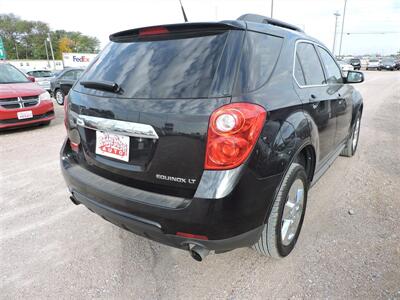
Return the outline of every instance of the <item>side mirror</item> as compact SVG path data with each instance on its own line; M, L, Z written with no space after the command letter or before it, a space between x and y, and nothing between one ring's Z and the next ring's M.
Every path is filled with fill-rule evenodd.
M364 81L364 76L362 72L354 71L348 71L346 78L346 83L360 83Z
M31 76L27 76L28 80L32 82L35 82L35 77Z

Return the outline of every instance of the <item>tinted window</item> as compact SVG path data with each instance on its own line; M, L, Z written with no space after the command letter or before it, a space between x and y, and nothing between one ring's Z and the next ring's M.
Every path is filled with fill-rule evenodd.
M382 60L382 63L389 64L394 64L395 62L395 60L394 59L386 58Z
M73 80L77 80L80 76L82 74L83 70L74 70L73 73Z
M27 73L30 75L36 77L52 77L53 75L54 74L50 71L42 70L38 70L40 71L31 71Z
M214 76L229 32L227 31L218 34L196 37L137 42L112 42L103 50L98 59L87 71L81 79L91 81L109 81L118 83L124 91L122 97L137 98L200 98L209 96ZM85 93L98 93L98 90L84 89Z
M74 79L74 71L69 71L65 73L60 77L63 79L75 80Z
M319 85L324 84L325 80L324 73L317 54L315 50L313 45L309 43L299 43L296 48L298 59L302 67L304 74L306 85ZM296 80L300 83L301 77L299 80L296 76Z
M29 81L24 74L12 66L8 64L1 64L0 62L0 84L11 83L18 83L29 82Z
M304 75L301 64L299 60L298 55L296 55L295 70L295 77L300 85L304 85L306 84Z
M260 33L252 32L247 32L240 67L240 71L238 81L242 91L252 91L258 89L267 81L270 76L277 61L282 45L282 38Z
M318 51L320 52L321 58L326 70L327 74L327 80L326 78L327 83L343 83L342 74L339 68L329 53L324 49L320 47L318 47Z

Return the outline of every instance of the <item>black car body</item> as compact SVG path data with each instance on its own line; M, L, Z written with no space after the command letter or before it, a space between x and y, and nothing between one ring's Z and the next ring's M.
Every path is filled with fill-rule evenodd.
M83 204L107 220L130 231L162 243L183 249L194 249L191 254L197 259L209 250L222 252L255 244L262 236L276 201L280 196L280 187L285 186L288 173L298 172L293 166L303 169L304 191L321 176L343 150L351 137L356 119L360 118L363 105L361 95L342 78L340 69L328 50L322 44L291 25L257 15L245 15L238 20L212 23L185 23L130 30L110 35L111 42L85 72L69 93L66 109L66 123L68 136L61 150L61 168L75 204ZM126 154L121 140L128 136L129 156L126 161L101 155L99 137L113 138L113 143L121 155ZM362 73L350 71L348 81L362 81ZM286 247L282 246L277 256L286 256L294 244ZM328 64L320 64L325 58ZM229 134L223 128L230 128ZM305 212L301 216L300 227Z
M58 104L63 105L64 100L64 96L68 94L69 91L73 85L82 73L84 69L78 68L67 68L57 74L55 78L51 80L50 84L51 92L55 99Z
M380 64L380 69L383 70L388 70L392 71L396 70L397 65L395 59L390 57L385 57L387 58L383 58Z
M354 58L349 60L349 64L351 64L354 68L354 70L360 70L361 68L361 63L360 59Z

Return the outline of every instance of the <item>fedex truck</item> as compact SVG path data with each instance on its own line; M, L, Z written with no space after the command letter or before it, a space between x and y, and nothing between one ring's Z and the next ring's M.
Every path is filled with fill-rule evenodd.
M73 67L86 68L97 55L98 54L86 53L62 53L62 57L64 68L71 67Z

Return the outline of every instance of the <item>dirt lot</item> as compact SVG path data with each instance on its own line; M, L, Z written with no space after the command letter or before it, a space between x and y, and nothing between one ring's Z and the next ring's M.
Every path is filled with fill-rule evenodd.
M303 297L324 298L400 298L400 72L366 72L366 82L357 86L364 96L365 105L358 151L355 157L350 159L340 157L311 191L303 230L296 248L288 258L279 261L262 257L252 250L245 248L220 255L209 255L203 263L195 262L186 252L167 247L134 235L106 222L82 206L75 206L69 201L67 191L59 170L58 153L65 135L62 107L57 107L57 119L50 126L22 130L0 134L0 299L25 298L29 299L48 298L169 299L184 298L228 299L293 298Z

